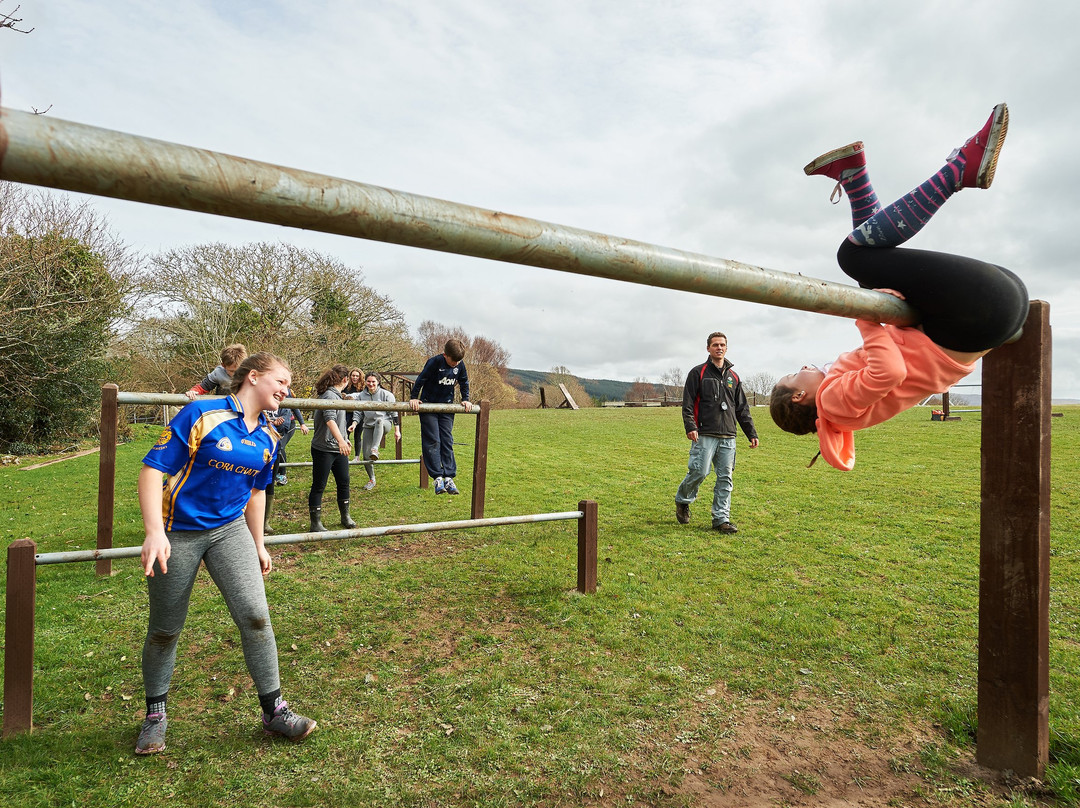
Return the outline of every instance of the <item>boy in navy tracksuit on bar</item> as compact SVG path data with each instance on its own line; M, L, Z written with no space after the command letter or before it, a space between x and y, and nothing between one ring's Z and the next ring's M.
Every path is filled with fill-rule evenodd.
M418 411L421 403L448 404L454 403L454 386L460 384L462 403L467 412L471 409L468 374L463 362L464 346L459 339L451 339L446 342L443 353L430 358L416 379L411 392L410 405L414 411ZM460 494L453 479L456 475L456 463L453 446L454 413L427 412L419 414L421 431L422 457L428 471L435 479L435 494Z

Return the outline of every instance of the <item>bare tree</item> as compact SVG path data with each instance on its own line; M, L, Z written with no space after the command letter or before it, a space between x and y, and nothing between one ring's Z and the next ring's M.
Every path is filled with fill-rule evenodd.
M685 383L685 378L680 368L674 365L661 375L660 380L665 397L672 398L676 398L681 397L683 388Z
M636 377L633 382L626 395L628 401L644 401L655 396L655 390L653 385L644 377Z
M222 345L242 341L250 350L265 349L281 355L291 364L299 393L303 379L311 380L334 362L365 368L390 369L418 361L402 315L390 299L363 283L363 273L321 253L282 243L258 243L236 247L216 242L167 252L152 258L152 270L141 279L150 306L124 343L133 356L140 357L146 370L142 382L151 388L182 389L216 363Z
M743 381L743 385L746 392L755 394L762 397L767 398L770 394L777 381L776 377L766 372L757 372Z
M0 29L7 29L15 31L19 33L28 34L34 30L34 28L24 29L18 27L19 24L23 22L22 18L13 16L19 12L21 5L17 5L11 13L0 11Z
M446 342L452 338L460 340L465 347L465 361L470 380L471 396L474 401L487 400L497 409L518 406L518 391L506 382L506 374L510 353L496 341L483 336L472 337L459 325L449 326L430 320L424 320L418 328L419 346L425 355L432 356L443 352Z

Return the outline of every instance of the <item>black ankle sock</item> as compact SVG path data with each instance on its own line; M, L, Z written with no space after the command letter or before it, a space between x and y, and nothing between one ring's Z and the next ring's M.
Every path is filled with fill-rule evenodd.
M147 715L154 713L160 713L164 714L166 711L167 693L162 695L152 697L146 696L146 711Z
M280 688L270 693L264 695L260 694L258 698L264 715L272 716L277 705L280 701L281 697L281 691Z

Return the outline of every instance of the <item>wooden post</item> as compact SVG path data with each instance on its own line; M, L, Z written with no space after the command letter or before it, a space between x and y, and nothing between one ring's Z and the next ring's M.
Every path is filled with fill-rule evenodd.
M98 493L97 549L112 549L114 514L116 456L118 415L117 397L118 389L116 384L109 383L102 386L101 411L99 433L99 470ZM111 559L101 559L96 562L96 573L100 576L110 576L112 572Z
M472 489L471 518L480 520L484 515L486 496L486 482L489 422L491 405L489 400L480 400L480 412L477 418L474 448L473 480Z
M422 451L419 465L420 477L420 489L426 489L429 487L429 475L424 461Z
M998 770L1011 770L1020 776L1043 778L1048 761L1050 460L1051 344L1048 303L1033 300L1021 340L1001 347L983 359L982 458L977 763Z
M583 514L578 521L578 547L577 592L584 594L592 594L596 592L597 582L598 504L594 501L584 500L579 502L578 508Z
M942 395L942 412L943 420L948 420L951 414L950 399L950 394L947 389Z
M20 539L9 545L7 559L5 640L4 663L4 705L2 737L6 738L32 730L33 677L36 585L36 543L28 539Z

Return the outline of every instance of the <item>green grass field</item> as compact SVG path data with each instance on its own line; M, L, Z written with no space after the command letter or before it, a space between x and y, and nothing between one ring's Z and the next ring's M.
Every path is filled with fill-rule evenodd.
M1050 768L1044 785L982 779L972 763L976 692L980 417L935 424L922 409L860 434L857 470L846 475L810 461L814 442L779 434L763 409L755 409L763 446L751 451L740 437L733 511L740 533L724 537L709 530L708 496L694 505L691 525L675 523L672 496L685 471L687 445L677 408L498 411L491 418L487 516L574 510L581 498L599 501L599 591L593 596L575 595L576 524L563 522L274 548L275 570L267 580L286 696L295 708L318 719L320 728L301 746L270 742L259 732L257 702L225 604L204 572L197 581L171 693L168 750L147 760L131 753L143 710L140 659L146 619L145 585L135 560L116 561L113 578L97 578L90 563L38 569L34 732L0 744L0 806L194 806L811 805L843 800L862 805L1012 806L1080 803L1079 511L1073 459L1080 455L1080 407L1053 421ZM33 538L42 552L94 547L97 455L32 469L0 468L0 539ZM417 466L383 467L375 491L362 492L363 470L353 469L353 515L363 526L468 519L474 419L458 417L459 498L419 491ZM118 449L115 546L137 545L143 540L135 493L137 470L158 429L137 426L134 441ZM279 532L305 529L308 470L294 469L279 493L274 523ZM405 425L406 456L418 455L417 421ZM307 460L307 439L298 434L289 447L291 460Z

